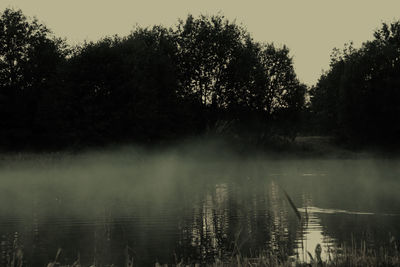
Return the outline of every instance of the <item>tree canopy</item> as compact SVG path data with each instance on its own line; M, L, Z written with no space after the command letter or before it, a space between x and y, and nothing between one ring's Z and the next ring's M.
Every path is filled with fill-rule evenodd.
M64 41L54 37L50 30L36 19L28 19L20 10L6 9L0 16L0 97L1 135L7 144L34 145L59 144L63 145L116 142L156 142L214 131L221 125L231 125L228 131L241 132L256 132L259 139L268 138L273 135L292 136L296 131L294 126L299 112L303 109L305 88L296 77L288 48L255 42L244 27L228 20L220 15L194 17L190 15L172 28L157 26L150 28L135 28L127 37L114 36L72 47L66 46Z
M38 115L41 109L41 101L43 96L43 92L49 88L50 82L55 76L57 67L65 58L65 48L62 41L53 37L49 29L35 19L31 20L24 16L20 10L6 9L0 16L0 120L2 139L2 143L10 144L24 140L28 136L34 135L38 130Z
M198 102L205 112L212 112L209 114L203 113L209 123L217 123L222 119L233 119L248 130L256 123L259 127L258 131L271 133L274 118L280 113L282 117L285 111L291 110L297 112L303 108L304 100L305 86L300 83L295 74L292 61L287 47L278 48L271 44L262 44L254 41L244 27L229 21L222 16L201 16L197 19L189 15L185 22L181 20L175 33L177 39L181 90L179 95L193 99ZM284 115L284 119L293 121L293 117Z
M393 143L400 135L400 75L400 21L389 24L384 23L380 29L375 32L373 40L364 43L360 49L355 49L351 44L341 51L337 49L332 57L330 70L322 75L316 86L313 99L313 110L321 123L322 128L328 131L333 131L339 136L346 140L362 144L372 143L376 144L385 143Z
M297 79L288 47L256 42L245 27L220 15L194 17L190 15L172 28L157 26L147 28L135 27L127 37L113 36L71 47L63 40L56 38L50 30L35 18L29 19L19 10L5 9L0 16L0 147L35 147L83 145L116 142L139 142L152 143L208 133L228 135L254 141L258 144L277 138L293 139L300 130L311 127L314 133L334 135L348 141L363 144L394 143L400 134L400 75L400 22L385 23L374 34L374 39L366 42L357 50L349 43L343 50L335 49L332 54L330 67L310 90ZM308 117L309 124L302 119L305 113ZM305 95L311 94L307 105Z

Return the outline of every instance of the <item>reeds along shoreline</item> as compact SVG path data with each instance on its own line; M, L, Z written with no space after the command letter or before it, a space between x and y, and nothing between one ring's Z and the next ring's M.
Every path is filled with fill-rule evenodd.
M264 251L255 257L244 257L239 253L226 260L217 259L211 263L207 263L195 262L187 263L182 260L176 263L163 263L155 262L153 266L158 267L176 266L177 267L198 267L202 266L213 267L223 267L227 266L242 267L267 266L286 267L301 267L305 266L318 267L328 267L332 266L343 267L351 267L394 266L400 266L400 252L395 241L391 241L388 247L382 247L377 250L371 250L366 247L366 242L362 241L359 246L354 245L350 246L343 245L333 250L329 251L329 258L326 262L318 260L318 250L316 249L314 256L309 253L310 257L310 262L302 262L295 256L286 255L282 260L282 256L268 251ZM81 265L79 255L76 261L69 265L61 265L58 261L62 256L62 250L58 249L54 261L48 263L46 267L118 267L114 264L100 265L93 264L91 265ZM140 266L135 263L135 258L131 255L129 246L125 251L125 263L123 267L129 267ZM22 258L17 261L11 261L7 263L6 267L24 267Z
M227 259L222 260L217 258L214 262L207 263L199 262L184 262L183 260L173 263L161 263L155 262L153 266L158 267L175 266L179 267L188 266L198 267L202 266L217 267L233 266L238 267L269 266L285 267L288 266L313 266L317 267L324 266L328 267L333 266L343 267L346 266L352 267L361 266L365 267L380 266L400 266L400 251L397 243L392 237L387 246L375 250L368 248L365 241L361 241L359 244L353 243L349 246L345 245L339 246L332 250L328 251L328 260L323 261L319 260L317 247L313 256L309 251L310 262L301 262L298 257L291 255L279 255L271 251L262 251L259 255L252 257L242 256L239 252ZM8 267L17 267L30 266L25 260L22 249L16 242L12 245L14 246L6 251L2 247L2 259L1 266ZM62 249L58 249L53 261L48 263L46 267L118 267L113 264L102 264L98 265L95 259L93 264L85 265L81 265L79 254L76 261L70 264L64 265L61 264L63 255ZM125 249L125 263L122 267L130 267L139 266L129 247Z
M213 263L210 263L205 265L200 263L190 264L181 263L173 264L163 264L155 263L155 267L168 266L195 266L223 267L227 266L242 267L264 266L289 267L295 266L301 267L305 266L318 267L322 266L329 267L333 266L342 267L354 267L358 266L362 267L383 266L400 266L400 252L396 244L391 242L390 247L381 247L378 251L367 249L365 241L362 241L359 247L355 245L349 247L345 245L329 252L329 260L325 261L318 260L317 247L315 256L310 255L310 262L302 262L294 256L286 255L286 259L282 260L281 256L267 251L261 253L256 257L243 257L239 255L232 257L226 261L222 261L218 259Z

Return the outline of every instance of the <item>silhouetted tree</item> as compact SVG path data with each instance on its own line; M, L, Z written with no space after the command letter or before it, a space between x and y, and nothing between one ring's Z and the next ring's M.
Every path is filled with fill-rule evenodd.
M272 44L262 45L254 42L249 38L231 66L232 69L227 77L227 82L229 85L229 106L235 110L238 106L241 113L251 112L258 119L254 122L258 127L254 131L263 133L293 136L298 129L294 123L304 106L305 102L305 98L306 86L299 82L294 71L293 65L287 47L277 48ZM281 130L274 133L269 131L273 128ZM240 114L235 114L235 116L240 116Z
M35 19L29 21L19 10L5 9L0 18L0 97L1 134L2 140L11 145L46 145L102 144L112 142L154 142L205 133L208 129L215 129L222 123L230 123L235 131L249 133L259 139L273 135L294 137L295 131L294 122L304 103L305 86L300 84L295 74L287 47L277 48L272 44L265 45L255 42L244 28L227 20L222 16L201 16L197 18L190 16L184 21L180 21L175 30L157 26L150 28L136 28L126 37L115 36L69 48L60 39L56 39L47 28Z
M51 36L51 32L43 25L39 23L36 19L30 20L25 17L20 10L7 9L1 14L0 21L0 110L1 132L2 140L7 143L24 142L28 142L34 133L41 130L40 123L37 119L38 115L42 107L41 103L43 94L48 88L49 82L53 77L57 66L64 56L64 47L62 41L58 40Z
M178 118L175 92L177 85L174 57L175 53L175 45L168 30L161 27L155 27L151 29L137 29L128 36L123 38L117 37L107 38L95 43L88 43L79 48L75 54L69 59L64 77L66 83L61 87L67 87L67 94L62 97L65 104L69 109L71 117L67 119L73 121L72 130L79 134L79 138L83 138L85 143L89 140L96 142L115 141L121 140L152 141L163 138L173 137Z
M395 143L400 133L400 108L398 104L400 100L400 61L400 23L396 22L389 25L385 23L374 35L375 39L364 43L360 49L355 49L350 45L341 52L336 51L336 55L332 58L330 70L321 77L316 86L313 99L313 110L321 123L322 127L328 131L335 129L337 135L349 141L366 144L373 143Z
M254 42L246 30L242 27L228 21L222 16L201 16L196 19L189 15L186 21L181 21L176 32L177 37L180 75L180 95L186 98L192 98L202 105L202 116L206 118L206 124L212 125L220 119L222 114L224 119L236 120L242 129L264 133L269 130L266 124L270 126L273 119L279 112L281 120L291 120L293 114L301 109L304 103L305 87L298 82L287 47L277 48L272 44L264 45ZM284 130L279 134L285 134ZM251 128L257 126L255 130Z

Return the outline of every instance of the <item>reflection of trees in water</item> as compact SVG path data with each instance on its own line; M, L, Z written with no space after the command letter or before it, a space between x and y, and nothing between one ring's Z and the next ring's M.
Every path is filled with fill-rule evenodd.
M295 245L296 235L296 231L298 227L298 223L294 213L288 205L286 201L283 197L277 184L272 181L268 189L269 190L267 196L269 199L269 205L263 209L270 212L269 218L270 216L272 223L269 227L271 237L269 241L269 247L278 255L283 257L286 255L292 255Z
M313 235L326 251L324 244L330 242L329 237L338 238L338 244L345 242L351 244L351 232L355 240L365 240L369 243L384 244L389 241L389 231L398 239L399 231L396 227L400 221L399 217L387 216L365 216L361 215L310 213L302 228L278 185L272 181L255 179L251 177L225 182L193 185L192 180L186 184L179 184L174 191L159 197L151 195L141 201L135 198L118 203L117 207L108 201L106 206L92 199L87 205L98 209L83 209L88 213L83 217L70 215L73 205L65 197L60 201L44 199L38 202L33 202L33 211L24 218L23 223L10 225L9 229L3 226L9 217L0 218L2 224L0 235L8 234L2 239L8 247L12 243L13 235L18 230L19 241L24 247L24 257L43 266L53 259L59 247L63 248L61 256L62 263L70 264L75 261L79 252L81 256L81 263L92 263L95 256L99 264L109 262L119 265L123 264L125 247L129 246L135 262L140 266L152 265L157 260L162 263L174 263L174 252L177 261L194 262L211 262L218 258L227 258L238 252L246 256L256 256L261 251L273 251L275 255L293 255L307 252L299 250L299 241L308 241L305 249L313 253L315 247L310 241ZM291 187L279 180L298 207L317 206L319 200L314 191Z
M213 261L217 257L221 257L226 254L228 244L227 239L229 226L228 211L228 186L225 184L217 184L213 190L207 190L204 196L197 196L192 207L192 218L185 218L186 222L182 223L183 227L181 231L180 250L182 256L187 260L196 260L200 259L204 261Z
M181 232L180 247L182 255L186 255L186 259L208 261L213 261L217 258L226 258L238 253L248 256L257 256L260 251L273 251L275 254L285 256L293 253L295 245L297 222L287 205L286 200L282 198L278 186L272 182L263 186L249 179L242 183L232 184L218 184L213 188L206 191L204 195L197 197L197 201L192 210L192 218L190 222L183 223L184 227Z

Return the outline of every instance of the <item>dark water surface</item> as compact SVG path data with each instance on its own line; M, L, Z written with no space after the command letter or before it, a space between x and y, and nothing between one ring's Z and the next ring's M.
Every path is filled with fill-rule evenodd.
M18 249L23 251L26 266L44 266L54 259L58 248L63 248L59 260L62 264L72 264L79 256L82 264L86 266L93 264L102 265L113 263L117 266L124 266L127 252L138 266L152 265L156 261L162 263L189 262L210 262L232 256L238 251L247 256L257 255L261 251L273 251L280 255L291 255L307 261L307 251L313 253L316 245L322 244L322 257L327 258L332 249L342 244L353 245L365 242L369 248L375 249L400 239L400 160L396 159L272 159L251 159L243 160L224 157L204 157L172 154L146 155L127 151L110 155L105 153L74 156L47 155L32 159L10 159L1 161L0 174L0 226L2 263ZM285 190L303 217L300 222L284 194Z

